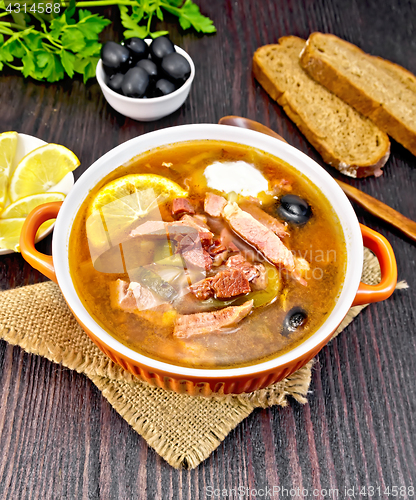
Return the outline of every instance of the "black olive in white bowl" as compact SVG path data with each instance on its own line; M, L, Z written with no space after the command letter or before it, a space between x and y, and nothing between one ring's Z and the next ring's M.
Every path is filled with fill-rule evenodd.
M150 56L155 63L160 64L165 56L175 52L175 47L169 38L161 36L153 40L149 47Z
M146 92L149 85L150 78L148 73L142 68L136 66L128 70L124 76L121 86L121 90L125 96L133 98L139 98L144 97Z
M116 73L110 77L107 81L107 84L109 88L115 92L120 92L121 88L121 85L125 75L121 73Z
M165 79L161 78L156 82L155 87L153 93L154 97L166 96L166 95L170 94L175 91L176 87L173 83Z
M130 54L129 50L125 47L112 41L105 44L102 48L101 53L101 59L103 64L103 68L106 74L110 76L116 73L121 73L128 69L129 63Z
M159 75L159 71L157 66L152 60L148 59L142 59L135 65L138 67L142 68L148 73L150 80L157 80Z
M191 67L189 63L186 58L176 52L174 52L164 57L161 62L161 68L163 72L167 79L178 85L181 85L188 79L191 72Z
M195 75L195 66L190 56L181 48L172 44L166 37L161 37L154 40L146 39L144 41L149 48L148 56L142 57L146 52L140 47L143 40L138 39L128 39L124 45L107 42L102 49L102 56L106 56L112 65L110 69L104 65L103 58L99 60L96 70L96 77L105 98L111 107L123 115L139 121L150 121L157 120L174 112L184 103L189 94ZM163 62L165 57L171 56L175 54L168 65L170 69L170 75L165 71ZM129 52L128 58L126 52L113 45L115 44ZM178 68L170 63L178 61ZM115 54L108 50L109 43ZM170 49L170 45L174 48L173 53ZM119 60L120 66L116 67ZM151 55L155 53L160 56Z
M149 52L149 46L144 40L134 37L130 39L127 39L124 45L129 51L132 64L134 64L141 60L147 59Z

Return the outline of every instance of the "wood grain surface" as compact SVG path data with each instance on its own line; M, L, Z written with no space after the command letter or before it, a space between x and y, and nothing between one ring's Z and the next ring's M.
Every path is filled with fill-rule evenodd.
M308 405L303 406L293 402L286 408L275 407L256 411L236 428L206 461L193 471L171 469L118 415L91 382L82 376L0 341L0 499L175 499L238 498L291 498L361 498L359 488L373 498L413 498L411 487L416 486L416 392L415 388L416 330L416 247L411 242L358 207L358 219L387 237L396 252L400 279L406 279L411 288L396 292L390 300L369 307L338 337L320 352L314 369ZM139 123L120 116L106 104L97 83L68 79L56 84L44 84L26 79L10 70L0 72L0 131L15 130L70 147L82 161L76 177L104 153L128 139L159 128L188 123L216 123L223 115L241 115L264 123L321 164L322 160L284 113L252 78L251 57L256 48L290 34L306 37L315 30L335 33L369 52L390 59L416 73L416 1L394 0L387 2L372 0L197 0L203 13L214 19L218 32L210 37L180 30L173 17L158 25L170 29L172 40L191 54L196 66L196 78L186 105L172 115L154 123ZM416 221L416 158L393 140L392 154L380 179L345 180ZM0 290L46 280L26 264L18 253L0 257ZM119 39L122 32L116 8L105 8L101 12L115 21L105 32L102 40ZM41 251L50 252L50 236L38 245ZM329 167L325 167L339 180L342 176Z

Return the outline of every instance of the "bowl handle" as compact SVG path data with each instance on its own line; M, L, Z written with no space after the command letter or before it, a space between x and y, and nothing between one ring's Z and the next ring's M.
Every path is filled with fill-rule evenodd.
M397 266L395 256L392 247L385 237L364 225L360 224L360 228L362 233L364 246L374 252L379 262L381 270L381 281L376 285L369 285L361 282L358 289L357 293L352 305L361 305L384 300L391 296L395 288L397 281Z
M45 255L36 250L35 243L36 234L41 224L50 219L56 218L61 206L63 202L51 202L39 206L32 210L26 219L23 225L20 238L20 247L21 253L25 260L34 268L56 283L57 281L52 256Z

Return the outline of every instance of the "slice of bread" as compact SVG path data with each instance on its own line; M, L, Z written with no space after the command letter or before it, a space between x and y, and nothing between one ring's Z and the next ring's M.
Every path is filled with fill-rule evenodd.
M416 156L416 76L402 67L378 57L367 54L354 45L330 34L312 33L309 38L300 59L303 67L313 78L377 124L384 131L409 150Z
M327 163L331 164L343 173L352 177L378 176L382 174L381 168L389 158L390 146L388 136L369 120L308 76L300 65L299 56L306 44L305 40L292 36L279 38L279 44L260 47L255 53L253 59L253 70L255 77L272 98L277 101Z

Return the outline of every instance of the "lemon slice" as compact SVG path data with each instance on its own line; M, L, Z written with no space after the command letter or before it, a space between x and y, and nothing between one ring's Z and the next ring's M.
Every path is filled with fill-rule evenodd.
M5 132L0 134L0 213L6 202L9 179L12 162L16 152L18 137L17 132Z
M148 212L147 207L152 204L176 197L185 197L189 194L176 183L165 177L154 174L130 174L114 180L110 182L101 188L93 200L91 206L91 211L95 211L112 202L121 200L128 196L134 195L136 199L132 206L139 214ZM153 190L153 199L149 198L150 193L149 189Z
M74 170L80 163L78 159L74 153L65 147L57 144L47 144L36 149L31 152L22 159L16 168L10 181L9 192L11 201L14 202L19 199L33 194L44 193L50 189L65 177L65 175Z
M18 200L6 207L0 215L0 219L11 218L24 218L36 207L42 204L52 202L59 201L63 201L65 198L65 194L59 193L47 192L49 193L43 193L27 196Z
M20 246L19 241L22 228L25 218L11 218L7 219L0 219L0 250L5 250L3 249L11 250L15 252L20 252ZM47 221L41 225L36 235L36 241L42 238L44 234L55 221L55 219Z
M95 246L103 244L116 244L117 238L142 217L162 203L177 197L185 197L189 194L174 182L164 177L154 174L130 174L114 180L102 187L92 201L88 212L87 231L89 242ZM159 214L158 220L162 220Z
M25 220L24 218L14 218L10 219L4 219L0 220L0 248L12 250L16 252L20 251L19 243L20 235L23 224Z

